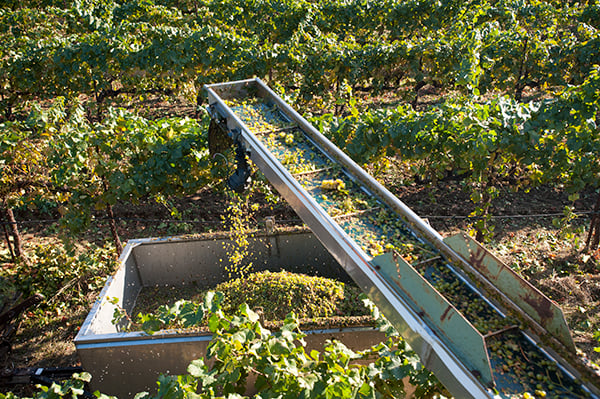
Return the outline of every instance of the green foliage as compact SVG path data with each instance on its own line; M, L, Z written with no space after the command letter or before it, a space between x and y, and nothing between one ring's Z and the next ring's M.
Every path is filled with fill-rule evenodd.
M103 211L121 201L137 203L140 199L153 197L159 200L194 193L209 182L207 142L204 135L206 116L198 120L186 118L168 118L149 120L120 109L109 109L108 116L100 123L90 124L80 103L70 103L59 97L50 108L43 110L35 104L24 122L5 122L0 124L0 204L4 209L28 204L33 201L58 204L63 223L74 233L87 227L98 211Z
M329 325L333 323L340 327L355 323L371 323L364 317L355 320L349 318L371 315L360 300L361 292L356 286L348 285L332 279L287 272L272 272L267 271L255 273L219 284L214 289L218 294L208 302L202 303L205 293L197 291L187 295L181 291L179 298L185 297L185 300L169 301L173 294L171 290L165 297L158 289L149 291L149 300L137 298L142 305L131 315L117 305L116 298L110 299L116 307L112 321L122 329L140 329L151 334L163 329L184 328L206 325L207 320L202 317L217 305L228 315L234 314L242 304L246 303L261 314L261 320L277 325L293 309L304 325Z
M193 193L209 181L203 122L178 117L152 121L119 109L106 108L106 98L124 102L150 94L181 94L196 99L201 84L257 76L269 78L285 92L294 91L295 102L320 107L334 106L337 115L348 106L351 117L323 119L320 125L357 160L373 162L392 153L413 162L415 175L434 180L453 174L461 176L475 206L476 228L484 239L494 230L489 224L492 201L504 184L516 189L550 182L563 185L573 194L588 186L598 187L600 142L598 132L600 55L599 8L594 2L494 1L351 0L339 1L282 0L271 2L247 0L208 1L10 0L0 8L0 121L0 195L3 207L19 206L35 200L57 201L64 223L76 232L86 227L96 214L121 201L134 202L150 197L167 204L172 197ZM41 290L51 297L70 284L79 284L78 273L88 274L87 261L43 246L33 250L50 272L47 286L40 280L47 270L35 267L20 288L27 292ZM418 105L418 88L427 83L463 93L462 97L419 112L406 105L389 111L358 112L353 94L362 86L376 95L385 90L403 89L407 102ZM174 382L165 377L162 381L164 396L178 396L197 385L196 377L186 376ZM179 304L177 308L165 308L163 319L183 312L189 325L205 317L205 307ZM334 397L348 389L368 396L370 388L349 383L356 375L339 374L335 377L344 385L328 384ZM546 101L522 104L529 88L536 88ZM569 207L559 222L566 233L574 214ZM63 262L79 264L72 274L58 265ZM337 347L332 365L349 354ZM73 100L79 96L90 99L86 108ZM99 122L91 122L92 111L97 111ZM44 109L28 101L44 101ZM311 381L294 382L308 388ZM20 263L16 269L29 275ZM227 396L239 395L233 387Z
M43 294L47 301L36 312L59 307L64 308L88 303L87 296L92 292L96 292L104 285L106 277L116 268L116 261L110 247L102 248L90 246L80 254L69 251L59 244L41 244L36 246L31 250L30 257L31 264L17 263L13 268L4 269L0 276L9 280L15 287L20 292L27 296L37 293Z
M56 166L52 174L53 182L57 187L70 188L61 198L64 203L62 210L63 220L75 233L86 227L92 219L94 211L104 210L120 201L137 203L142 198L153 197L160 201L166 198L194 193L208 182L208 153L203 132L204 122L185 118L169 118L149 120L120 109L109 109L107 118L100 123L91 126L83 120L61 131L52 144L51 162Z
M43 110L38 106L33 107L27 119L21 122L8 121L0 124L0 205L4 207L16 207L21 205L25 202L37 198L52 198L52 191L49 184L54 165L48 163L50 144L56 134L66 125L65 104L64 99L58 98L50 109Z
M49 399L74 398L84 397L85 384L91 381L92 376L86 372L81 373L76 373L69 379L59 384L54 382L49 386L37 385L38 390L34 394L31 399ZM0 399L17 399L20 397L10 392L6 394L0 393ZM95 392L95 396L99 399L114 399L116 398Z
M600 111L599 68L595 67L582 85L569 88L556 99L537 103L522 104L503 95L484 102L477 102L467 98L446 101L425 111L416 111L407 106L400 106L392 110L377 110L346 118L322 117L317 121L328 134L356 160L363 163L372 163L386 155L396 155L403 160L412 161L413 172L421 178L436 180L452 174L462 177L470 191L470 198L477 207L472 216L480 217L478 229L484 233L489 233L490 226L485 223L488 219L491 201L497 196L501 185L508 185L514 189L548 183L561 184L571 192L577 192L588 186L596 187L600 182L600 164L596 155L600 150L600 139L595 118Z
M44 2L13 8L0 12L0 36L6 40L0 70L6 82L0 89L0 96L7 120L24 99L89 94L108 117L98 126L84 126L81 109L64 113L70 127L56 138L59 147L54 158L71 160L51 174L57 185L77 187L65 208L67 224L76 231L90 221L93 209L103 209L120 200L134 201L146 195L166 197L192 191L207 182L200 171L208 162L193 137L151 144L162 127L116 110L104 110L105 98L152 93L197 94L201 83L232 80L255 75L275 80L282 90L295 87L296 101L324 107L333 105L337 114L347 106L353 115L331 131L357 160L371 159L392 153L420 162L415 173L439 178L449 173L466 174L475 205L476 227L482 237L491 235L493 227L489 225L490 205L501 183L516 180L512 188L558 180L575 192L597 179L597 163L592 155L597 153L597 75L599 34L595 21L598 6L528 1L426 2L415 0L325 2L295 1L261 2L241 0L194 2L116 2L109 0L65 2L60 8ZM428 82L461 91L467 96L419 113L406 106L390 112L370 112L360 118L352 95L359 86L369 87L376 94L385 88L417 88ZM557 99L536 105L519 104L527 87L536 87ZM479 94L499 91L513 95L485 102L479 101ZM139 130L149 137L128 139ZM409 93L407 99L416 105L418 98ZM169 122L176 133L181 131Z
M254 398L328 398L339 397L350 398L399 397L405 392L404 377L414 384L420 383L415 397L420 398L434 397L445 391L433 376L424 369L416 356L400 338L390 338L385 342L362 352L354 352L338 341L328 341L321 353L315 350L305 353L304 333L300 332L298 318L292 313L288 315L279 331L273 333L262 326L256 313L243 303L235 315L227 316L216 306L206 315L213 338L208 346L207 359L197 359L190 364L187 375L166 377L161 377L158 382L159 387L156 395L145 393L138 394L137 398L159 398L166 397L189 398L232 398L245 397L250 374L257 377L253 387L258 391ZM356 363L373 358L377 360L367 365Z
M313 350L309 353L305 353L305 335L299 328L299 320L294 312L287 315L279 331L272 332L264 328L259 320L259 314L253 311L248 304L242 303L235 314L228 315L221 309L225 296L219 292L208 292L202 302L195 304L181 300L171 307L163 306L155 315L142 315L145 331L152 334L166 325L182 320L187 327L206 322L213 337L208 347L207 358L193 361L188 368L188 375L172 376L163 376L158 380L158 394L140 393L137 398L161 398L166 397L189 398L246 397L250 375L257 376L254 386L257 393L254 398L338 398L392 398L402 396L405 391L405 379L416 388L415 398L431 398L447 392L435 377L422 366L417 356L369 299L362 293L361 298L382 331L386 333L387 340L363 352L354 352L338 341L327 341L322 352ZM123 314L117 310L115 322L121 320Z
M289 87L299 87L299 100L333 104L347 93L347 87L370 86L375 90L435 82L474 95L496 90L511 92L520 100L526 87L563 87L581 84L600 60L598 51L597 5L534 1L518 2L513 1L429 2L418 0L366 1L362 0L313 2L308 0L266 2L243 0L115 2L107 1L66 1L58 8L50 2L3 9L0 15L0 36L5 44L0 51L0 75L6 83L0 89L3 111L9 116L24 98L52 98L58 95L73 97L81 93L94 97L100 108L106 98L114 98L121 94L184 93L191 88L196 94L202 83L234 80L251 76L268 77Z
M564 206L562 218L553 218L552 223L556 228L560 229L559 237L564 240L569 240L575 248L579 248L579 240L578 236L582 233L583 226L575 227L572 222L576 220L578 216L575 212L575 208L573 204ZM569 199L572 203L580 198L578 194L570 194Z
M190 328L205 325L207 321L206 315L221 309L221 305L224 299L224 295L219 292L206 292L202 301L198 302L186 300L178 300L172 305L160 305L158 309L153 313L140 313L136 316L135 323L145 332L149 334L153 334L163 329L176 327L185 328ZM109 301L116 306L113 315L113 324L117 325L119 329L127 330L131 328L134 321L123 308L119 307L117 298L110 298Z

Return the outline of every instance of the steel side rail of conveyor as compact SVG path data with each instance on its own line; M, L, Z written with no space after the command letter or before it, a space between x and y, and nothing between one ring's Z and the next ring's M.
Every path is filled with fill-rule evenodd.
M494 294L493 304L513 307L532 327L532 340L539 342L536 334L552 334L552 338L570 351L574 345L560 309L534 288L509 271L490 254L467 237L457 236L445 239L326 138L259 79L246 80L208 85L204 87L208 97L208 110L212 118L225 125L230 134L240 134L250 158L351 277L379 308L420 357L422 362L446 387L456 398L473 398L494 397L491 388L494 382L484 337L440 294L409 264L390 253L373 258L364 251L317 202L259 140L235 113L223 100L251 93L272 102L310 138L321 151L343 168L349 177L403 218L417 235L427 240L455 265L459 266L457 271L466 280L475 278ZM575 378L579 378L578 372L562 360L561 365ZM523 302L522 289L526 289L528 307L518 306ZM538 311L540 303L545 312L541 316Z

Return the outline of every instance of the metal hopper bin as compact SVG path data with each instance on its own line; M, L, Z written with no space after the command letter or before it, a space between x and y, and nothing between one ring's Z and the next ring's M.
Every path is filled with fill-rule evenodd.
M222 259L227 259L226 247L232 243L227 237L202 236L191 238L173 238L129 240L121 256L119 268L108 280L98 299L83 324L74 342L84 370L92 373L91 389L122 398L132 397L139 392L155 390L159 374L184 374L190 362L205 355L207 346L212 336L206 333L165 330L150 336L140 331L122 332L112 321L115 304L129 312L133 309L140 292L144 287L170 287L175 288L193 285L200 289L213 286L227 279ZM351 281L346 273L311 232L304 231L270 233L258 232L250 239L248 250L254 271L268 270L277 271L283 270L332 278L342 281ZM365 349L382 341L385 336L373 327L352 327L308 331L307 346L320 350L326 340L336 338L355 350Z

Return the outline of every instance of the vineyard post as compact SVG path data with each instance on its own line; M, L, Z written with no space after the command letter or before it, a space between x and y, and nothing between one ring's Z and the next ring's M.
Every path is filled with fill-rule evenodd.
M415 92L415 96L411 104L413 110L417 110L417 108L419 97L419 90L425 86L427 84L425 80L421 80L417 82L413 88L414 94Z
M338 71L333 82L333 92L336 93L336 97L339 97L340 93L339 94L340 82L339 65L338 67ZM343 110L343 105L341 106L335 102L334 103L334 115L336 116L340 116Z
M111 204L107 204L107 209L109 220L110 231L114 241L116 250L118 255L122 254L123 248L122 243L119 236L115 218L114 215L113 208ZM109 187L105 177L101 175L102 182L105 192L109 192Z
M526 85L526 80L528 73L526 65L527 58L528 42L529 37L525 37L523 44L523 56L522 56L518 74L515 84L515 99L520 102L522 101L522 95Z
M5 200L4 208L8 223L10 226L11 234L13 238L13 242L15 255L19 260L26 262L23 251L22 246L22 242L20 234L13 210L9 206L8 207ZM10 249L10 243L9 246Z
M12 101L8 100L7 99L3 93L1 94L0 95L0 104L3 104L4 110L4 114L5 120L9 121L13 119L12 105Z
M492 195L488 192L486 183L483 188L482 199L480 203L480 207L478 208L477 213L480 218L475 224L476 226L476 241L483 242L490 234L488 222L490 218L489 211L491 205L492 199Z
M123 247L119 236L112 205L107 202L106 206L108 217L109 226L114 243L117 254L121 254ZM106 177L104 173L100 173L98 176L102 184L102 188L105 194L106 193L110 192L110 186ZM96 154L98 155L99 159L103 157L100 148L100 146L96 145L95 148Z
M202 90L198 90L197 92L196 99L195 116L194 114L195 119L200 119L200 111L202 107L203 101L203 95Z
M7 246L8 249L13 263L17 261L16 260L15 254L13 250L12 245L10 241L9 233L8 232L7 226L3 221L3 226L4 234Z
M494 226L490 226L489 222L491 218L489 211L492 205L492 201L498 196L495 185L498 180L494 163L498 157L498 149L490 153L490 157L487 164L487 167L479 172L481 184L479 195L475 195L475 200L479 196L479 201L474 201L476 206L474 214L480 218L475 222L476 240L482 242L487 238L491 237ZM472 195L472 200L474 199Z
M107 91L102 89L97 88L97 84L94 80L93 87L94 85L94 96L97 108L96 113L96 118L99 120L103 119L102 118L102 112L105 100L108 95Z
M586 251L597 251L600 243L600 192L599 192L591 219L589 233L586 242Z

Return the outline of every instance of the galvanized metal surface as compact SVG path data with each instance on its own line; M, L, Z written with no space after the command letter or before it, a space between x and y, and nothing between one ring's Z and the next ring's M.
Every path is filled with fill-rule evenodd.
M141 288L151 286L177 286L194 283L211 286L226 280L221 259L225 259L229 239L175 238L130 240L127 244L120 259L119 269L107 282L74 341L84 370L92 373L91 389L123 398L133 397L135 393L155 390L158 376L162 373L174 375L184 373L190 362L205 355L207 346L212 336L206 333L173 331L168 330L149 336L142 332L123 332L112 322L115 306L108 298L115 298L119 306L131 312ZM263 270L300 272L348 281L348 276L312 233L258 234L251 240L249 248L256 271ZM322 343L327 339L339 339L352 349L363 350L382 341L385 335L371 328L347 328L309 331L307 341L310 349L322 349Z
M212 335L182 336L174 333L168 334L164 333L150 339L146 336L131 341L103 342L78 344L77 351L84 369L92 374L93 378L90 384L91 389L122 398L133 398L136 393L147 391L152 392L156 390L156 382L161 374L173 375L186 374L187 366L195 359L203 358ZM307 331L305 350L309 353L313 350L321 351L325 342L334 339L344 343L347 347L356 351L365 350L382 342L385 338L384 334L371 328L347 328L337 329Z
M227 125L230 130L239 129L252 159L269 181L287 201L339 263L353 279L370 297L394 324L408 343L421 357L426 365L456 397L475 398L489 397L491 393L451 350L448 346L406 302L373 268L369 263L371 259L306 192L297 181L270 153L239 118L229 109L220 96L227 97L246 94L255 85L255 91L261 93L279 106L283 113L290 117L318 143L330 148L338 162L359 176L353 176L366 184L368 188L377 189L388 196L391 203L397 205L409 214L412 222L422 228L433 230L409 209L381 186L323 136L265 85L259 79L204 86L209 98L209 107L227 120ZM438 233L434 232L433 236L442 241Z

